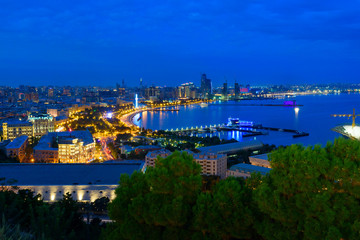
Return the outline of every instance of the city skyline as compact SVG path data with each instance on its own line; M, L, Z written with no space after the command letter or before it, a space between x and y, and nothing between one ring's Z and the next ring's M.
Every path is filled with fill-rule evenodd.
M55 2L4 1L1 11L0 43L2 47L0 74L0 85L46 85L113 86L125 79L127 86L137 86L141 77L146 85L172 86L191 81L199 85L201 73L206 73L213 82L213 86L220 86L226 79L230 83L235 81L258 85L270 84L323 83L341 82L352 83L358 82L360 75L358 70L360 47L358 43L360 18L358 2L316 1L307 2L299 1L290 1L270 2L260 1L210 1L183 2L141 1L124 2L114 1L81 1L74 3L69 1Z

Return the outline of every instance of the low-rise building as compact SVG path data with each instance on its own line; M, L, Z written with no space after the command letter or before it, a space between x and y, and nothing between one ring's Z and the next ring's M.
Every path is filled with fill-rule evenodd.
M83 131L55 132L49 133L41 138L37 146L34 147L34 158L36 162L43 163L85 163L90 161L95 158L95 142L93 138L91 133L87 130Z
M203 152L205 153L200 152L202 153L193 154L194 160L201 165L202 169L202 174L211 175L215 175L220 176L221 179L226 178L227 164L227 155L225 154L209 153Z
M157 157L165 158L166 157L170 155L172 153L168 150L166 149L162 149L160 150L154 151L147 153L147 155L145 157L145 163L146 167L148 166L155 167L155 165Z
M263 154L259 155L249 156L249 160L252 165L258 166L262 167L271 168L270 162L268 158L268 155L270 154Z
M214 175L222 177L220 178L225 178L226 176L227 164L227 156L224 154L208 153L210 152L196 153L196 154L189 151L186 151L191 155L192 155L194 159L197 163L201 165L202 170L202 174L207 175ZM158 156L164 158L170 155L171 153L170 151L166 150L160 150L156 151L150 152L146 155L145 160L145 162L146 166L150 166L155 167L156 163L156 160Z
M269 168L252 165L243 163L239 163L239 164L234 165L228 170L227 171L226 175L227 177L231 176L236 177L240 177L247 178L251 176L251 173L256 172L260 173L261 175L265 175L270 172L271 169Z
M26 147L28 143L28 136L24 136L26 135L16 138L6 146L6 155L11 158L18 158L20 162L22 162L26 156Z
M54 132L54 117L49 114L32 113L31 115L30 113L27 120L33 124L33 136L36 137L40 137L48 133L49 132Z
M29 122L16 120L10 120L12 121L3 122L2 126L3 128L3 139L6 140L12 140L18 137L25 135L29 137L32 137L33 135L33 124Z
M252 140L254 141L235 142L235 143L222 144L205 147L197 148L202 152L211 152L221 154L232 154L236 153L240 151L251 150L251 151L256 150L262 147L263 147L263 143L261 141L257 140Z
M96 164L29 164L25 163L19 164L0 164L1 177L3 177L7 180L16 180L15 185L21 189L30 189L36 194L40 194L43 200L49 202L57 201L62 199L64 194L70 193L74 200L85 202L93 202L97 199L103 197L107 197L112 201L115 197L115 190L118 186L120 175L124 173L131 175L135 171L143 171L144 161L138 161L136 162L106 163Z

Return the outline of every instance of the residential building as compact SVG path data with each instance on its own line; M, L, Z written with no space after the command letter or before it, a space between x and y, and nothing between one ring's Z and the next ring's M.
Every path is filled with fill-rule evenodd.
M32 137L33 135L33 127L32 123L23 121L16 120L12 120L12 121L3 122L2 126L3 128L3 139L6 140L12 140L18 137L25 135L29 137Z
M196 154L189 151L186 151L191 155L192 155L194 159L197 163L201 165L202 170L202 174L207 175L216 175L222 177L220 178L224 178L226 177L227 165L227 156L224 154L219 154L207 152L196 153ZM156 160L158 156L164 158L171 154L171 152L167 150L160 150L158 151L150 152L146 155L145 160L145 162L146 166L150 166L154 167L156 164Z
M201 165L202 169L202 174L209 175L214 175L218 176L222 179L226 178L227 164L227 155L223 154L219 154L208 152L202 152L194 154L193 153L194 160Z
M43 163L86 163L94 159L95 155L95 142L90 132L87 130L85 131L59 132L53 132L43 136L40 140L37 146L34 147L34 158L36 162Z
M147 153L147 155L145 157L145 163L146 167L149 166L154 167L157 157L165 158L166 157L170 155L172 153L168 150L166 149L162 149L160 150L154 151Z
M20 162L24 162L23 161L26 156L26 147L28 143L28 136L24 135L17 138L16 138L6 146L6 155L11 158L18 158Z

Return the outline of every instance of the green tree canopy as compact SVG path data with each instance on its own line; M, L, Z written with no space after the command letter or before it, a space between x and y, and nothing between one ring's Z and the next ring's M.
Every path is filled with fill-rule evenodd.
M360 142L340 138L329 144L324 148L318 145L311 147L304 147L296 144L286 148L281 148L271 154L271 163L272 169L269 175L261 180L255 191L255 200L260 210L265 216L258 225L258 231L267 239L358 239L360 232L360 176L359 172L360 164Z

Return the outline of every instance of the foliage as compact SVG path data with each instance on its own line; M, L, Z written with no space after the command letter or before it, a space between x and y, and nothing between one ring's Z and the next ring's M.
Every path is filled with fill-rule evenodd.
M164 159L159 158L156 163L156 168L149 167L145 174L140 172L134 172L131 176L121 175L119 186L116 190L116 198L109 204L109 216L116 222L108 226L103 235L103 239L213 239L250 238L254 232L251 226L254 221L251 210L247 203L251 201L251 192L243 181L232 178L220 182L214 186L216 179L210 177L202 179L200 175L201 169L199 165L193 161L192 156L184 152L176 152ZM207 192L202 191L204 181L213 186L203 189Z
M255 191L255 200L260 210L265 216L258 226L258 231L267 239L357 239L360 232L360 175L358 170L360 166L360 142L347 140L339 138L333 144L329 143L324 149L318 145L311 147L305 147L296 144L286 148L281 148L271 154L272 171L258 186Z
M83 218L79 211L79 206L77 202L73 200L70 194L65 194L63 199L53 204L44 203L41 199L41 195L35 195L31 190L21 190L15 191L3 188L0 192L0 216L4 217L0 221L1 231L8 232L9 227L18 233L24 233L24 239L28 239L29 235L33 239L98 239L100 232L100 226L95 224L88 226L83 222ZM20 239L17 235L11 236L6 233L7 239ZM89 238L90 232L92 237ZM26 233L32 233L30 235Z
M3 240L33 240L34 238L35 237L31 234L26 232L21 231L19 225L14 226L7 224L4 217L3 216L2 223L1 225L0 223L0 239Z

